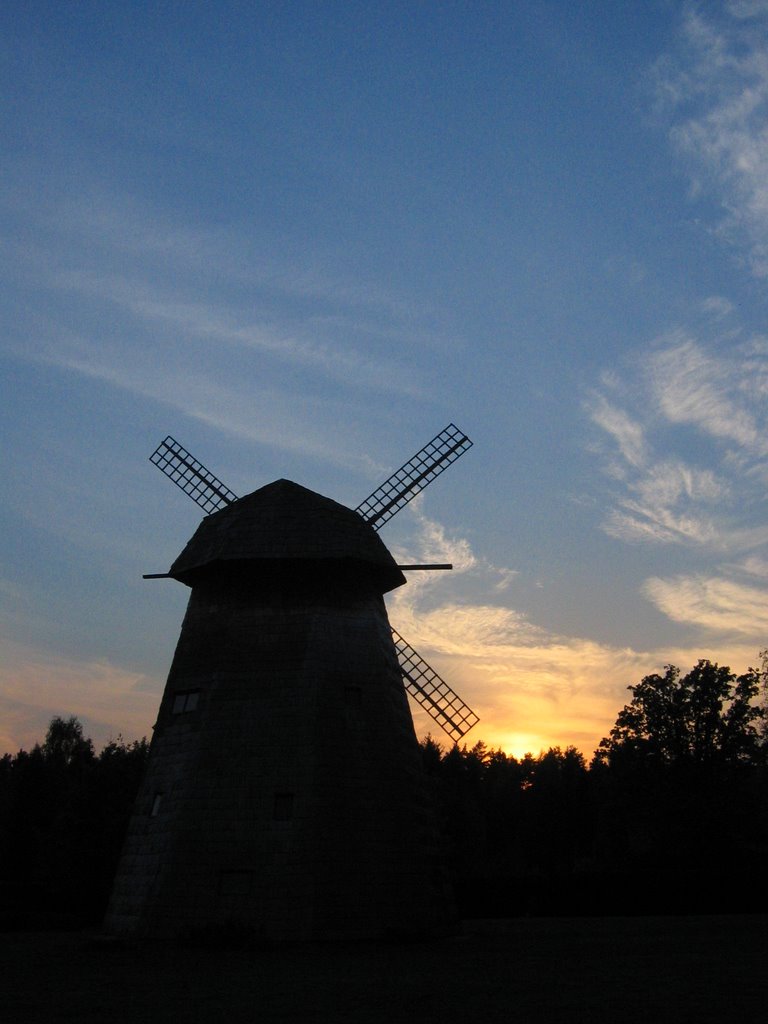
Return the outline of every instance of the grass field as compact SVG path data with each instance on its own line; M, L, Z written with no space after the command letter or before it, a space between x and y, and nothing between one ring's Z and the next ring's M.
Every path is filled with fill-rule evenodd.
M476 1021L486 1024L526 1022L680 1024L710 1022L764 1023L768 1018L768 917L757 915L732 917L521 919L465 922L459 935L434 943L309 947L262 951L143 946L124 949L85 932L6 933L0 937L3 973L2 1008L4 1019L23 1023L76 1021L80 1024L150 1022L235 1024L239 1022L327 1022L331 1024Z

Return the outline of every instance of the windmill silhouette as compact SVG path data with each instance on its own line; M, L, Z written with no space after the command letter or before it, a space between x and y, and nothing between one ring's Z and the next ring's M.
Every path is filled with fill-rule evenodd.
M148 766L128 832L105 924L112 932L168 936L192 929L238 924L269 940L346 938L440 929L451 916L452 906L406 692L457 742L479 718L389 623L382 595L406 582L402 571L450 566L397 565L376 531L470 447L471 440L451 423L353 510L285 479L276 481L240 498L170 436L163 441L150 459L208 514L168 572L149 576L175 578L192 590L155 727Z

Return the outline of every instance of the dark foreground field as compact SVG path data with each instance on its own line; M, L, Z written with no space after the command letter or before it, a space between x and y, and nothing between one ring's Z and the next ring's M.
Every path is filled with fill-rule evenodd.
M77 1021L81 1024L137 1022L330 1022L420 1022L480 1021L484 1024L609 1022L676 1023L768 1021L768 918L762 916L718 917L531 919L466 922L460 935L432 944L305 947L271 951L141 947L126 949L103 943L95 933L10 933L0 936L3 979L1 1002L4 1020L26 1022Z

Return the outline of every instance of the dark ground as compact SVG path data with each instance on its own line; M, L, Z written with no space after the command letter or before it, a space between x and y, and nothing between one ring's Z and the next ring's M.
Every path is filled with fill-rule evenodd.
M436 943L293 948L280 950L215 949L145 946L127 948L104 941L96 932L20 932L0 934L0 960L4 977L0 1002L4 1019L32 1024L74 1020L82 1024L122 1024L126 1022L213 1022L221 1024L289 1022L343 1024L459 1022L555 1024L634 1024L733 1022L745 1024L768 1021L768 916L622 918L536 918L465 922L460 934Z

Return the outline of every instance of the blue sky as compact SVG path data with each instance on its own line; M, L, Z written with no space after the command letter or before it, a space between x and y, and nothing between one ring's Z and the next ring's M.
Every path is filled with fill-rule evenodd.
M709 656L743 671L768 642L767 394L768 390L768 3L583 2L449 3L26 3L0 11L2 87L0 353L2 445L0 532L0 747L11 751L39 740L52 714L78 714L97 743L150 732L188 594L176 583L140 579L167 568L198 524L197 509L146 461L159 441L171 432L239 494L284 476L353 506L449 421L473 437L475 447L381 533L400 560L452 560L454 573L416 577L388 598L392 622L482 716L475 737L518 754L559 743L591 753L642 674Z

